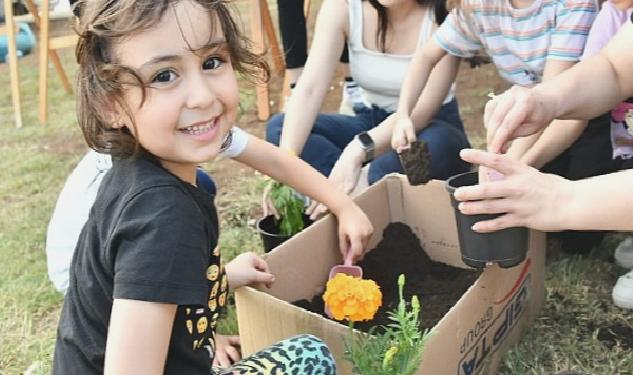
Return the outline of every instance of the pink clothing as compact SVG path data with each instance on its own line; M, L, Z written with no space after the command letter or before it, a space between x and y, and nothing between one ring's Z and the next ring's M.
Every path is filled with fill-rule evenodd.
M633 9L629 9L626 11L621 11L609 1L604 2L600 11L596 17L589 33L582 57L583 60L598 53L609 41L617 32L624 23L628 21L633 11Z

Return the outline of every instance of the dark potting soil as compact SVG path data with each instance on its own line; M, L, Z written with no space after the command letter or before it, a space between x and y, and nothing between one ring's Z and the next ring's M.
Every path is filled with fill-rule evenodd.
M399 156L401 164L410 184L414 186L428 182L431 178L431 156L426 143L422 140L419 140L412 143L409 148L400 152Z
M365 257L358 265L362 267L364 273L363 278L373 280L379 285L383 295L383 304L372 321L366 322L356 322L355 327L365 331L374 326L392 324L386 312L393 311L399 303L397 280L400 274L404 274L406 278L404 293L406 300L410 302L411 296L417 295L421 303L420 321L422 329L433 327L461 297L465 292L475 281L479 275L479 271L454 267L431 260L421 247L419 239L408 226L402 223L390 223L383 232L383 239L376 248L367 253ZM324 316L324 303L321 295L316 295L311 301L303 300L292 302L297 306Z

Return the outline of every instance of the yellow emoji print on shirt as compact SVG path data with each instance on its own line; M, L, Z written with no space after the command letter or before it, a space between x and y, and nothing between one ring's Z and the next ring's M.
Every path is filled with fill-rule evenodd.
M217 247L213 250L212 254L217 257L218 256L220 256L220 250L219 246L215 246Z
M208 301L208 306L210 311L213 312L216 310L217 306L216 300L214 299L212 299Z
M201 317L197 322L197 332L200 334L204 333L207 329L208 323L208 321L206 317Z
M193 322L191 320L187 320L186 322L186 326L189 333L190 334L194 333L193 332Z
M212 289L210 293L209 299L214 299L216 296L218 291L219 285L218 283L215 283L212 288Z
M221 291L223 291L227 290L227 279L226 274L224 274L222 275L221 284Z
M214 265L210 265L207 269L206 274L208 280L213 281L217 280L218 277L220 272L220 268L217 265L213 264Z
M218 303L220 307L225 306L227 293L226 291L225 291L221 293L218 299Z

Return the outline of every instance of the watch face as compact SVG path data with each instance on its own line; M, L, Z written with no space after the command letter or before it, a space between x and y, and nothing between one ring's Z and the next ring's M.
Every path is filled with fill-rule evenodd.
M371 137L366 133L361 133L357 135L360 142L361 142L364 147L369 147L373 146L373 141Z

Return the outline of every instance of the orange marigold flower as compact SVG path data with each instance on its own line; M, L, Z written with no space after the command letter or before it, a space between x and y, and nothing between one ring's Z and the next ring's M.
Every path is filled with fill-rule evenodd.
M340 273L331 278L327 283L325 292L322 297L335 320L347 319L353 321L357 321L372 320L378 309L382 304L382 294L378 285L372 280L365 280Z

